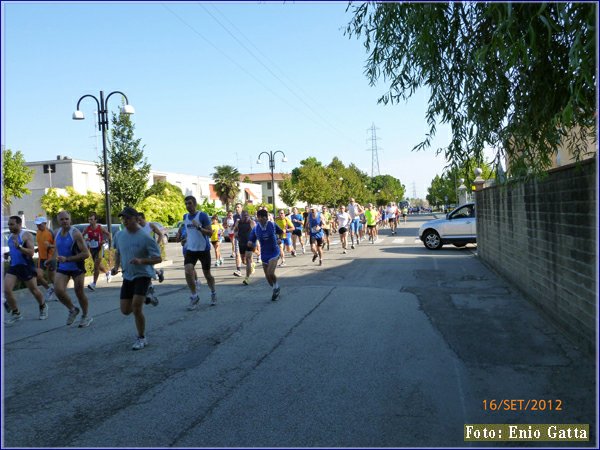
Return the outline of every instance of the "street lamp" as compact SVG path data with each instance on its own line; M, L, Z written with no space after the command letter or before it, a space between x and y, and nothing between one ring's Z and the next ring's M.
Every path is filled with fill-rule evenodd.
M269 152L265 151L261 152L258 157L256 164L261 165L261 158L263 154L267 155L269 158L269 165L271 173L272 186L273 204L273 215L277 216L275 202L275 184L274 180L275 158L275 154L281 153L282 157L281 162L287 162L287 159L283 151L278 150L274 152L270 151Z
M135 113L134 107L130 105L126 95L119 91L114 91L108 94L105 100L103 91L100 91L100 100L91 94L87 94L80 97L77 103L77 108L72 117L75 120L84 120L84 114L79 108L82 100L87 97L93 98L97 104L98 126L102 133L103 154L104 172L105 200L106 218L107 230L112 237L111 208L109 190L109 179L107 157L107 146L106 133L108 129L109 121L107 103L110 97L114 94L120 94L125 100L126 104L121 107L121 114L126 114L130 115Z

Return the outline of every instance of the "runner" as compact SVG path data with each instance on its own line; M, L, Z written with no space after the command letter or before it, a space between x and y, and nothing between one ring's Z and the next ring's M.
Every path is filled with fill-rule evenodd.
M151 237L154 232L154 238L159 246L163 245L164 239L163 235L161 231L155 223L150 222L146 222L145 214L142 212L138 212L138 223L145 233ZM158 279L159 283L162 283L164 280L164 270L160 267L157 271L155 268L155 275L151 278Z
M210 218L205 212L196 211L197 203L195 197L188 195L185 199L185 205L188 212L183 218L186 229L186 251L184 261L185 274L187 284L191 292L189 308L187 309L191 311L197 309L199 302L199 296L196 290L197 287L194 275L195 269L195 264L200 261L204 275L211 292L211 306L216 305L216 301L215 280L211 273L210 236L212 233Z
M377 239L377 221L379 215L377 209L373 208L373 204L369 203L365 211L366 224L369 237L369 240L373 245Z
M339 211L336 215L338 230L343 251L342 253L345 254L347 253L347 237L348 227L352 220L348 212L346 212L344 204L339 207Z
M236 265L236 270L234 273L235 276L241 276L241 272L242 258L243 254L244 253L240 254L239 243L235 238L235 232L230 238L233 244L233 250L235 255ZM241 219L242 208L242 204L238 202L235 206L235 211L233 215L234 225Z
M360 244L358 230L359 232L360 214L362 211L362 207L356 202L354 198L350 198L350 202L346 209L351 218L351 222L349 227L351 242L351 249L355 248L354 244L355 240L357 245Z
M323 205L321 215L323 223L324 241L326 244L326 249L329 250L330 248L330 236L332 220L332 215L327 207Z
M221 252L220 245L224 231L223 227L219 221L218 215L215 214L212 218L211 230L212 230L211 238L210 240L215 252L215 268L223 264L223 260L221 256Z
M233 212L228 210L226 216L223 220L222 224L224 229L225 229L230 241L231 247L231 253L230 258L235 258L235 244L233 228L235 224L235 220L233 216Z
M57 272L55 276L55 292L58 298L69 311L66 324L68 326L74 322L79 312L83 312L79 324L79 328L88 327L94 319L88 315L88 307L89 303L84 291L85 269L85 261L90 255L81 232L72 226L70 213L62 210L58 215L58 220L61 226L55 235L55 251L53 256L58 262ZM75 307L66 291L67 285L70 279L73 279L75 293L81 308Z
M387 206L386 211L386 217L390 227L391 233L391 235L394 235L398 232L396 231L397 225L397 217L398 209L395 203L394 202L390 202Z
M250 277L255 272L255 264L253 261L253 248L248 246L248 241L251 230L256 226L255 222L250 217L247 210L242 210L241 219L237 221L234 227L235 237L238 240L239 250L242 255L243 262L246 268L246 276L243 281L243 285L248 285Z
M33 236L28 232L22 229L22 219L18 216L11 216L8 221L8 227L11 233L7 241L10 258L10 266L6 272L4 278L4 292L6 300L4 304L7 313L11 313L5 316L5 324L12 324L18 321L22 320L23 316L19 310L13 291L18 281L22 281L33 295L39 306L39 319L44 320L48 318L48 306L44 300L44 296L38 288L36 283L37 279L35 266L33 262L34 248L34 243Z
M160 248L156 242L139 224L139 214L134 208L126 207L118 214L126 228L115 236L115 264L111 271L113 275L117 275L120 265L123 270L123 281L120 294L120 307L122 314L127 315L134 314L137 336L132 348L134 350L139 350L147 346L147 339L145 333L145 317L143 313L143 306L155 271L152 266L162 261Z
M402 215L404 224L406 225L407 221L408 211L408 207L406 206L405 205L402 209Z
M319 257L319 266L322 266L322 249L323 239L324 233L322 228L323 224L321 216L319 212L317 212L317 208L313 206L310 209L310 213L307 219L307 222L310 234L310 238L311 250L313 253L312 263Z
M291 254L296 257L297 251L297 242L299 242L301 246L302 250L302 254L305 254L305 249L303 239L303 226L304 220L303 216L299 212L297 207L292 208L292 213L290 217L294 229L292 232L292 244L294 252Z
M103 262L104 250L104 241L106 240L110 247L111 239L110 233L101 226L97 221L97 215L95 212L91 212L88 219L89 224L82 233L92 258L94 264L93 281L87 286L89 290L93 291L96 289L96 285L100 272L105 274L107 283L110 283L111 279L111 274L109 269L105 267Z
M275 273L280 251L279 245L284 231L280 228L275 223L268 220L269 215L266 210L259 210L257 213L257 219L259 223L253 228L249 235L248 248L254 248L257 242L260 242L262 264L266 279L270 286L273 287L272 301L276 301L280 294L280 290Z
M54 295L54 288L53 284L56 267L52 257L54 250L54 238L53 234L47 227L47 219L44 217L38 217L34 220L38 230L36 238L38 249L37 282L43 286L46 290L44 297L45 301L58 300Z
M281 259L280 267L286 266L285 259L285 251L293 252L292 241L292 233L295 229L290 219L285 216L285 212L282 208L278 212L278 216L275 220L275 223L285 232L280 245L281 252L280 253L280 261Z

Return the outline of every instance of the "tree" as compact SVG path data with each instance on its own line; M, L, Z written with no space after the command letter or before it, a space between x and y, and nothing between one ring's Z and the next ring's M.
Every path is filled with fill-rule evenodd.
M86 222L91 212L95 212L100 217L104 215L105 211L104 199L103 195L89 191L85 194L80 194L71 186L67 186L64 193L55 188L51 188L41 197L40 202L42 209L50 216L55 216L62 210L70 211L72 223Z
M530 170L536 174L547 168L559 144L564 143L578 161L587 150L588 140L596 141L596 4L583 2L543 3L448 2L444 3L379 3L369 2L353 6L353 17L346 30L348 36L364 37L365 48L369 53L365 72L372 86L381 78L389 83L389 90L379 99L379 103L397 103L410 97L421 87L429 87L430 95L426 118L430 131L414 149L428 148L435 132L438 120L451 126L452 138L448 147L436 151L445 153L446 159L456 165L471 158L481 162L485 145L497 149L498 157L508 155L512 172Z
M9 207L12 203L13 198L21 198L25 195L30 194L30 190L25 186L33 180L34 170L25 165L26 162L21 151L16 151L14 154L11 149L3 149L2 152L2 208Z
M283 202L287 205L295 205L299 199L299 195L297 190L292 181L291 176L284 176L284 180L279 184L279 195Z
M438 175L432 180L431 185L428 189L428 194L426 197L430 204L435 205L444 203L458 203L458 196L457 189L460 184L460 179L465 179L464 184L469 188L472 184L475 178L473 170L476 167L475 160L468 160L459 167L448 167L441 176ZM479 165L483 172L481 176L485 179L491 178L493 174L493 169L489 164L485 163Z
M145 197L138 205L138 210L144 212L145 216L148 221L157 221L166 224L174 224L182 218L186 211L184 200L184 195L179 187L165 181L159 181L146 190Z
M215 183L215 190L221 201L226 206L226 210L230 210L230 206L234 203L240 190L239 183L240 173L235 167L228 165L224 165L222 166L215 166L215 172L211 175Z
M143 198L147 187L150 170L150 165L144 155L144 146L141 146L141 139L134 139L134 127L130 115L113 113L112 119L111 138L107 149L108 159L109 186L111 203L111 216L115 216L126 206L136 207ZM99 175L104 179L104 167L103 162L98 162L97 166Z

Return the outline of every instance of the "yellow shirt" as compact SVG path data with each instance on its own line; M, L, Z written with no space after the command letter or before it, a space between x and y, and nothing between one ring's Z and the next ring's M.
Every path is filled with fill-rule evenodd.
M283 219L279 217L275 218L275 222L283 231L287 233L288 231L289 233L288 228L293 228L293 225L291 221L288 217L284 217Z
M219 223L213 223L211 226L212 231L211 238L211 242L215 242L219 241L224 229L223 226Z

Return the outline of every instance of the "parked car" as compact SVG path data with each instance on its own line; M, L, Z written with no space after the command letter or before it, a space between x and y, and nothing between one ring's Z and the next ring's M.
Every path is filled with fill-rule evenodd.
M425 247L431 250L435 250L439 249L445 244L452 244L458 247L462 247L469 243L476 243L476 211L474 203L467 203L455 209L447 214L445 218L432 220L422 224L419 230L419 238L424 243Z
M180 227L183 225L183 221L179 221L175 226L168 228L166 232L167 240L169 242L174 242L176 239L176 237Z
M9 229L5 228L7 229L3 229L2 234L2 253L3 257L9 252L8 243L8 239L11 233ZM36 254L38 250L37 240L36 239L37 230L33 230L24 228L22 228L22 230L27 231L32 234L34 241L34 250Z

